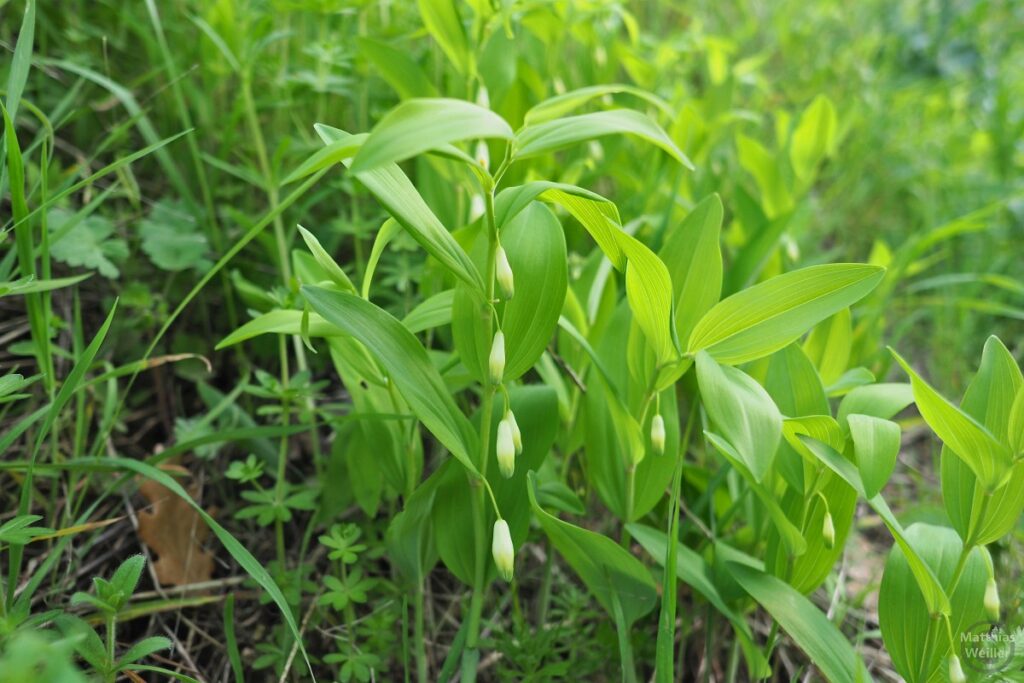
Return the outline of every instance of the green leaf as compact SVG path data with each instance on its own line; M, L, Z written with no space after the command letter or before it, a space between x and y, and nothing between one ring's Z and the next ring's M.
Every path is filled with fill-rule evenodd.
M893 472L900 449L901 435L899 425L889 420L858 414L853 414L848 417L849 430L853 441L857 464L863 482L866 498L872 498L880 492Z
M301 291L311 306L327 320L362 343L379 361L387 371L396 388L422 423L469 472L479 476L474 458L479 449L476 433L468 421L455 404L451 394L437 370L431 363L426 351L414 335L397 320L377 306L354 295L305 285Z
M209 247L207 238L183 202L160 201L153 208L149 215L140 222L139 229L142 250L157 267L165 271L176 272L188 269L208 270L211 263L206 257Z
M454 142L485 138L499 138L509 140L513 138L513 130L499 115L478 105L461 100L440 98L418 98L404 101L383 117L373 129L354 159L350 169L355 173L361 173L416 156L422 153Z
M837 421L843 429L849 431L847 422L849 415L856 414L867 415L882 419L890 419L913 403L913 394L912 387L908 384L894 383L879 383L854 388L844 397L840 404L837 415Z
M584 583L608 614L614 616L615 602L620 604L625 625L630 625L653 609L657 600L656 586L647 569L635 558L609 538L562 521L543 510L536 501L536 473L529 472L527 487L530 503L541 527L551 542Z
M654 351L659 365L678 359L680 354L674 341L672 317L672 282L665 264L643 243L624 232L617 232L616 236L627 259L626 274L626 294L635 322L643 331L648 343Z
M868 504L875 510L907 557L912 571L931 614L936 617L950 614L951 609L949 599L935 575L929 567L917 554L907 540L903 528L881 496L877 495L867 500ZM861 495L865 496L865 488L856 467L830 446L813 438L799 437L810 453L830 469L841 477Z
M358 36L357 43L359 50L377 69L382 77L398 94L403 99L436 96L437 90L417 63L409 56L408 51L397 48L387 43L365 36Z
M933 618L917 584L913 568L903 547L895 546L889 554L879 592L879 621L885 645L896 669L908 683L927 683L942 679L943 663L949 654L949 634L944 623ZM906 529L906 539L913 552L945 586L952 581L964 545L952 529L924 524L915 524ZM958 644L964 628L985 620L984 595L988 572L982 551L976 550L970 555L951 599L951 625L953 638Z
M303 312L296 310L282 310L278 309L265 313L242 325L225 337L216 345L215 349L220 350L264 334L277 334L298 335L302 333L302 320ZM327 337L343 334L334 326L317 313L309 313L308 328L306 334L310 337Z
M862 662L847 639L829 619L805 597L779 579L741 563L729 562L726 567L743 589L753 597L779 624L800 648L806 653L813 664L831 683L858 683L871 680Z
M358 179L425 250L456 276L471 286L483 292L484 286L480 274L468 256L424 201L409 179L396 164L388 164L380 168L356 174ZM344 131L326 126L318 125L316 130L327 144L354 137ZM342 160L346 165L351 166L352 160Z
M818 95L802 114L797 127L793 133L790 145L790 160L797 177L805 182L811 180L821 160L832 155L836 147L837 117L834 105L826 95Z
M944 504L953 526L965 541L984 545L1001 538L1016 525L1024 508L1024 496L1019 495L1024 483L1024 461L1017 462L1010 471L1008 481L988 495L968 464L944 444L941 453L941 480ZM1014 397L1020 395L1024 380L1013 356L997 337L992 336L986 342L978 372L968 385L961 403L961 409L984 426L997 438L1009 440L1013 412L1017 405Z
M732 445L720 436L708 431L704 431L705 436L709 441L743 477L765 507L788 552L789 556L798 556L806 552L807 544L800 530L788 518L771 491L752 474Z
M792 194L780 167L782 164L781 157L772 153L759 142L743 134L737 134L736 143L740 165L753 176L760 192L761 205L767 218L776 219L792 211L794 204Z
M624 84L610 84L584 87L544 100L527 111L524 118L524 123L529 126L538 124L564 116L594 99L614 94L625 93L642 99L652 104L668 116L672 116L674 112L669 104L660 98L640 88Z
M805 352L817 368L824 386L834 385L847 369L851 354L853 338L852 317L849 308L843 308L834 315L818 324L810 333L803 347Z
M782 417L777 407L763 387L747 374L735 368L719 365L707 352L699 352L696 359L697 374L702 400L711 422L735 451L740 460L758 482L762 481L770 468L782 434Z
M10 66L5 90L6 98L6 107L11 121L15 121L21 101L21 97L28 78L31 67L36 21L36 0L28 0L25 4L25 8L20 29L17 35L17 40ZM4 148L0 146L0 153Z
M134 592L146 563L145 556L141 555L135 555L122 562L111 578L110 582L114 589L122 594L125 602L129 599Z
M751 678L757 680L766 677L770 672L770 667L753 640L753 634L747 621L727 605L714 582L713 569L700 554L681 543L676 543L676 577L699 593L720 613L728 620L733 627L749 667ZM668 536L663 532L640 523L629 523L627 528L631 535L659 565L662 567L666 556Z
M0 297L30 294L44 292L69 287L91 277L91 273L86 273L76 276L43 280L30 278L20 278L14 281L0 282Z
M470 72L473 58L469 48L466 33L455 0L418 0L419 9L424 25L459 72L466 75Z
M515 296L499 307L506 344L505 379L509 381L516 379L532 368L552 339L564 303L568 280L566 243L561 224L550 210L542 204L534 203L501 230L500 236L515 277Z
M132 645L119 659L117 663L118 669L123 668L159 651L171 649L172 644L168 638L161 636L155 636L146 638Z
M720 300L723 275L723 268L720 244L720 234L724 208L718 194L713 194L700 202L678 226L670 226L659 255L672 277L676 316L675 321L676 330L680 339L687 339L701 317Z
M998 441L986 427L948 401L919 376L899 354L890 348L891 352L910 378L916 404L924 419L942 441L971 468L981 485L991 492L1002 483L1012 464L1012 459L1006 446Z
M499 229L536 199L558 204L567 210L589 233L617 270L625 268L626 258L617 236L621 230L621 223L617 209L611 201L595 193L576 186L546 181L536 181L524 185L507 188L499 193L495 201L496 222Z
M367 138L368 134L361 134L330 142L324 147L318 150L287 175L281 183L282 186L299 180L336 164L352 158L358 151Z
M558 150L584 141L615 134L628 134L637 136L661 148L686 168L693 170L694 166L659 125L642 113L627 109L617 109L567 117L526 126L517 134L513 155L515 159L523 159Z
M50 243L50 253L53 258L72 267L83 267L96 270L107 279L117 279L120 274L118 264L127 259L129 252L127 242L115 235L115 227L112 222L101 216L90 216L76 222L60 239ZM73 220L74 215L63 209L56 208L47 213L47 222L51 233L63 232L65 224Z
M719 362L732 365L750 361L770 354L788 345L818 323L865 296L879 283L885 270L877 266L857 264L830 264L808 267L778 276L739 292L716 304L697 324L689 340L689 353L705 350Z
M370 287L378 264L384 250L396 234L400 231L401 227L399 223L393 219L389 219L383 223L374 240L370 256L368 260L364 273L361 294L363 298L369 299Z
M1011 453L1017 458L1024 456L1024 384L1017 392L1008 417L1007 438Z
M298 229L303 239L316 261L334 283L344 291L357 292L355 286L341 267L322 246L316 236L299 224Z

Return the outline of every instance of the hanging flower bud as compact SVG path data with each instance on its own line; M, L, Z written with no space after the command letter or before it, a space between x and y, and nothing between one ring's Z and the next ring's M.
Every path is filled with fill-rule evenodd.
M490 105L488 89L483 85L481 85L477 93L476 104L482 108L489 109Z
M514 276L506 252L503 247L499 244L496 249L496 278L500 288L502 298L506 300L512 299L514 295Z
M987 583L984 598L984 605L990 619L994 622L999 620L1001 608L1000 599L998 591L998 587L994 578L990 577Z
M949 677L950 683L966 683L967 679L962 668L960 660L957 655L952 655L949 659Z
M664 453L665 449L666 433L664 419L660 414L656 414L652 420L650 437L652 446L656 454L660 455Z
M489 368L490 380L493 385L497 385L502 384L505 366L505 345L503 332L499 331L495 332L489 357Z
M516 452L512 428L508 418L500 420L497 428L496 451L497 460L500 472L506 478L510 478L514 473Z
M477 142L474 155L476 162L485 170L489 170L489 163L490 159L488 145L482 140Z
M522 440L522 436L514 414L510 409L506 414L505 418L509 423L511 427L514 446L516 455L520 455L523 449Z
M492 555L499 574L505 581L509 582L513 579L515 553L507 521L498 518L494 525L492 543Z
M833 549L835 542L835 529L832 516L829 511L826 510L822 527L822 534L825 546L828 549Z

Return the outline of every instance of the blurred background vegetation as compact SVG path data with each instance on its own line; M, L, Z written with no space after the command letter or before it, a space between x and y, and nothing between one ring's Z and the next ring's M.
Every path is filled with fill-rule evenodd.
M49 209L45 216L55 277L96 271L87 281L54 294L54 348L80 349L82 328L95 329L117 296L121 300L106 352L119 365L141 357L173 308L242 234L282 201L281 179L320 146L314 122L364 132L401 98L432 95L479 100L482 84L490 106L516 127L529 107L552 95L593 84L621 83L657 94L662 104L626 92L618 96L656 117L698 168L689 173L621 138L608 139L511 171L512 181L543 177L594 189L617 202L623 217L652 246L703 197L717 191L724 202L725 294L790 268L830 261L869 261L889 267L885 282L859 309L856 358L882 379L891 367L885 344L900 347L948 397L961 395L989 334L999 334L1019 361L1024 346L1024 3L1008 0L721 1L475 0L459 4L468 23L463 42L439 42L425 23L431 3L387 0L63 0L39 3L32 71L16 121L30 190L66 187L116 159L184 130L190 133ZM262 337L237 350L214 352L214 344L258 312L295 305L298 222L315 231L327 250L361 279L385 212L345 173L333 172L291 207L207 287L161 342L156 353L203 356L156 367L136 383L115 423L116 451L136 456L219 429L275 420L263 398L317 396L321 403L345 400L326 380L326 361L311 354L292 368L281 368L276 340ZM441 286L410 239L399 235L382 256L374 300L402 314ZM471 184L448 161L419 158L409 169L422 194L447 227L464 226L476 215ZM789 142L809 106L833 107L836 141L821 168L802 169ZM0 299L0 366L5 372L32 364L25 312L17 297ZM0 0L0 85L6 83L24 7L18 0ZM531 652L510 634L497 634L511 678ZM592 249L580 230L570 234L570 257L579 273ZM281 665L289 643L261 643L264 666ZM567 589L557 607L571 615L586 609L585 598ZM215 478L206 498L231 501L231 482ZM601 653L583 651L572 664L583 679ZM8 280L16 265L13 248L0 261L0 280ZM359 494L342 490L328 507L339 510ZM66 374L72 356L57 354L58 376ZM486 8L498 17L485 24L471 8ZM110 411L118 396L100 397L97 409ZM0 227L11 223L7 202L0 204ZM594 632L593 643L613 644L609 633ZM365 628L387 631L377 613ZM212 446L198 457L214 459L220 452ZM298 370L283 387L274 378ZM920 477L936 481L930 464ZM926 505L938 487L921 492ZM52 126L53 148L42 144Z

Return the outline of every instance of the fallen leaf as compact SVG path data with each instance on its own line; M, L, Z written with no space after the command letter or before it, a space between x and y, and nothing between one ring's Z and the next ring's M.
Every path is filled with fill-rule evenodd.
M214 566L212 553L204 549L203 544L209 535L209 528L189 504L162 485L151 480L146 480L140 486L139 492L151 503L150 509L138 512L140 539L158 556L152 567L161 585L182 585L210 581ZM197 492L194 487L188 491L194 498Z

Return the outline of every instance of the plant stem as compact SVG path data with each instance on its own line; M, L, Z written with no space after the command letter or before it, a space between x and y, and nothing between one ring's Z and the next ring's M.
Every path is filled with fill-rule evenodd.
M424 639L424 583L422 579L417 584L414 596L414 645L417 673L417 682L422 683L428 683L428 665L425 648Z
M116 680L115 661L116 627L116 614L111 614L107 620L107 654L109 670L107 680L112 683Z
M473 590L471 597L467 639L462 661L462 682L469 683L475 681L477 664L479 660L478 642L485 589L488 544L485 533L485 522L487 514L485 492L485 484L490 444L494 388L488 385L483 387L483 394L480 411L481 455L479 469L482 480L472 480L474 499L473 521L476 555ZM485 194L488 236L487 264L485 278L486 295L485 310L485 325L489 331L493 329L494 317L493 301L494 297L495 249L497 242L497 232L495 220L493 188Z
M678 540L681 492L681 481L684 462L697 412L698 403L695 399L690 410L684 435L677 453L672 486L669 519L668 541L664 563L665 572L661 610L659 618L659 629L656 650L656 682L661 683L672 683L674 676L674 662L673 655L675 636L675 624L677 605L676 548Z

